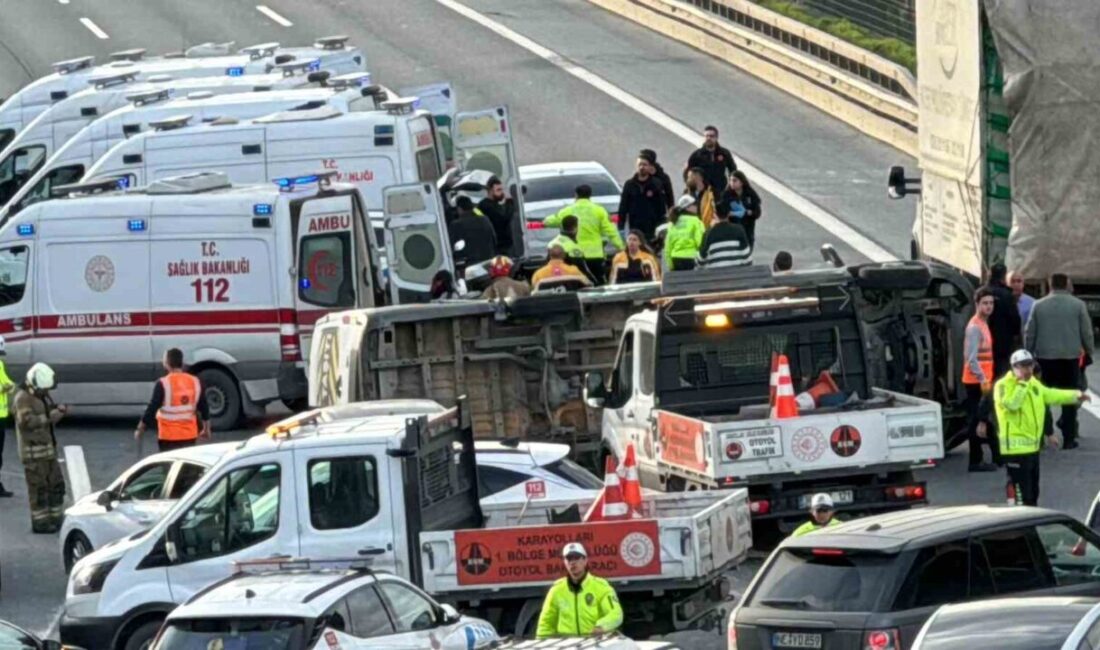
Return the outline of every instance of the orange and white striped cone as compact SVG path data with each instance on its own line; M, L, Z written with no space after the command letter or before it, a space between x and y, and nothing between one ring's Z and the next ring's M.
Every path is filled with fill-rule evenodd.
M638 516L642 516L642 494L637 467L635 448L633 443L629 443L626 448L625 456L622 468L621 480L623 499L631 511Z
M774 385L775 399L770 414L771 418L780 419L798 417L799 413L792 382L789 364L786 355L778 355L778 370Z
M617 462L613 456L608 456L605 465L605 480L604 487L585 515L583 522L591 522L620 520L629 518L630 511L624 500L619 474L617 472Z

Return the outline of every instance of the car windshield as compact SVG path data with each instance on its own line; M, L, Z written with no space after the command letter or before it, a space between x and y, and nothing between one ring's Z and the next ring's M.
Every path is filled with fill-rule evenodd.
M531 179L522 181L527 188L523 198L526 203L533 203L543 201L573 199L576 186L587 184L592 188L592 197L607 196L618 196L620 192L613 179L605 175L599 174L570 174Z
M890 573L896 565L897 556L848 552L831 549L783 549L769 567L747 606L812 611L874 612L879 603Z
M220 650L297 650L305 646L306 641L304 637L305 623L300 619L282 618L205 619L169 621L155 650L207 650L214 647Z
M1007 609L995 602L980 608L968 608L945 611L937 616L927 630L921 646L921 650L969 650L975 648L996 648L1000 650L1059 650L1076 625L1087 613L1092 604L1049 607L1031 607L1013 606Z
M578 487L586 489L601 489L604 485L603 481L576 463L566 458L564 458L545 466L544 469Z

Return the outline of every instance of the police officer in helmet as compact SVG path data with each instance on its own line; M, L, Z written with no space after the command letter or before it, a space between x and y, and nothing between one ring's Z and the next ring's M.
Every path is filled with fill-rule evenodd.
M573 542L565 545L562 554L567 575L557 580L551 587L543 604L538 623L537 638L591 636L610 633L618 629L623 622L623 613L614 588L605 580L589 573L587 551L581 543Z
M834 502L828 493L819 493L812 496L810 509L811 519L800 526L792 533L792 537L798 537L827 527L838 526L841 522L835 518Z

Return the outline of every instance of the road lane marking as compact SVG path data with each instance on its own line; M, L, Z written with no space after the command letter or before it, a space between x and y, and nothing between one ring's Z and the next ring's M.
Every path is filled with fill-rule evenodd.
M475 22L602 92L694 146L699 146L702 134L652 105L566 58L455 0L436 0L437 3ZM754 185L772 195L872 261L881 262L898 260L896 255L823 208L800 194L778 179L767 174L750 162L740 157L737 165L751 178Z
M256 5L257 10L275 22L285 27L290 27L294 24L284 17L265 5Z
M97 37L103 40L109 39L109 35L104 31L89 18L83 17L79 19L83 25Z
M64 604L58 608L51 619L51 623L47 629L42 631L37 631L31 632L41 639L47 639L53 637L58 632L59 626L64 610Z

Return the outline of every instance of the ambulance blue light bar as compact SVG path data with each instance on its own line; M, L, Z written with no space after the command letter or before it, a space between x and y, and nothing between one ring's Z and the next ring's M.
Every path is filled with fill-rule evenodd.
M232 77L239 77L244 75L244 67L231 67L226 69L226 75Z
M128 176L118 177L117 183L118 189L123 190L128 188L130 184L130 180Z
M282 190L291 190L297 185L315 183L319 181L319 175L306 175L308 176L290 177L274 179L274 183Z
M270 204L253 204L253 211L254 215L258 216L262 216L271 215L273 211L273 206Z
M17 228L17 234L24 237L33 236L35 232L35 228L33 224L20 224Z
M315 59L309 64L308 71L312 72L319 71L321 66L321 62L320 59Z
M146 229L146 221L142 219L129 219L128 222L128 230L131 232L144 232Z
M299 287L303 290L309 290L311 287L311 281L307 278L301 278L299 281Z

